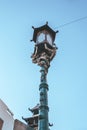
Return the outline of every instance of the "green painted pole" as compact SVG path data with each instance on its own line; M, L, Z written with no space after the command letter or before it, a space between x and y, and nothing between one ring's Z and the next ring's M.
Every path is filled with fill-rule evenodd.
M55 44L54 43L55 38L56 34L58 31L55 32L55 31L48 26L48 22L46 22L46 24L40 27L36 28L32 27L34 29L33 38L34 39L30 40L35 42L35 47L34 52L31 57L32 58L32 62L39 65L41 68L41 80L39 88L40 94L40 100L39 113L38 126L38 130L49 130L49 126L53 126L50 124L49 125L48 111L49 113L48 100L48 85L46 79L47 74L48 70L49 66L50 68L50 63L54 57L56 53L57 48Z
M46 79L47 74L46 69L43 65L41 68L41 72L40 70L41 74L41 82L39 87L40 95L40 102L39 113L39 117L38 130L49 130L49 123L48 114L49 110L48 103L48 94L47 96L48 89L48 85Z

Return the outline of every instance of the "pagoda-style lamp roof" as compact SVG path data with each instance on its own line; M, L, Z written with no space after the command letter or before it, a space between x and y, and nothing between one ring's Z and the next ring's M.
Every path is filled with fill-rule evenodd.
M29 126L33 128L37 128L38 127L38 123L39 109L39 104L36 105L36 106L31 109L29 107L29 110L33 113L32 117L24 118L23 116L22 118Z
M58 31L55 32L55 31L48 26L48 22L46 22L46 24L37 28L36 29L33 25L32 27L34 30L33 35L33 39L30 41L34 41L36 44L37 40L37 37L39 33L39 32L43 32L44 31L48 32L48 34L50 34L52 38L53 43L55 39L55 36Z
M33 114L34 115L39 113L39 104L36 105L36 106L31 109L29 107L29 109Z
M29 126L33 128L38 127L38 115L35 116L27 118L22 117L22 118Z

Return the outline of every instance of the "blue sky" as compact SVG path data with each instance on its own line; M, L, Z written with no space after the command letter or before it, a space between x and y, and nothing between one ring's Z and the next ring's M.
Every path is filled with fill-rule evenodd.
M87 16L87 0L36 0L38 1L32 0L0 0L0 97L8 106L14 114L14 118L21 120L21 116L27 117L32 115L28 110L29 106L31 108L36 105L39 101L39 95L40 73L40 67L32 63L30 56L33 53L34 43L29 42L32 38L33 31L31 27L32 25L36 27L43 25L48 21L50 26L55 30L60 30L56 37L55 42L59 49L56 55L51 64L48 75L49 93L48 91L49 97L49 105L50 109L49 114L49 121L55 125L50 130L87 130L87 19L82 20L68 25L60 28L58 28L59 26L74 20Z

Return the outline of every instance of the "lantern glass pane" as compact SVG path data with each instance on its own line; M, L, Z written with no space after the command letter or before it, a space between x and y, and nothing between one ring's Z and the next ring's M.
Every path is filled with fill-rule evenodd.
M52 45L52 38L48 33L47 36L47 42Z
M44 41L45 39L45 34L44 33L40 33L40 35L38 37L38 41L39 43Z

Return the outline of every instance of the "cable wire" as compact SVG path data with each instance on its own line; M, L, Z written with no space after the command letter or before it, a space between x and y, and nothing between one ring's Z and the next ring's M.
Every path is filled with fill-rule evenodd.
M82 17L78 19L68 22L57 27L54 29L65 27L63 26L68 26L68 25L82 20L87 19L87 16L83 17Z

